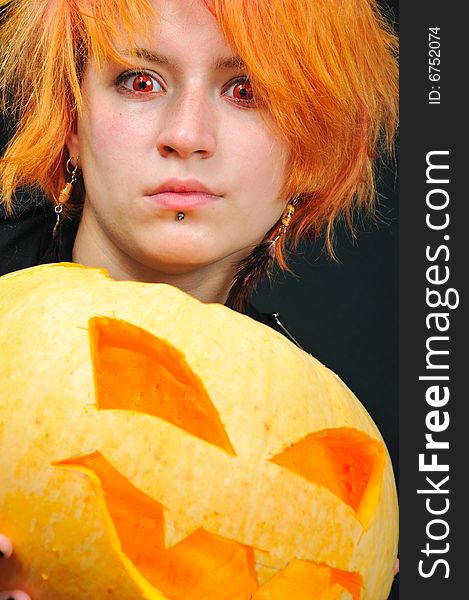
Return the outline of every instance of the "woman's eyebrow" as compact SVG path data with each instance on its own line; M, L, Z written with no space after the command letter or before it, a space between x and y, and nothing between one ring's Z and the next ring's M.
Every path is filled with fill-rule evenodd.
M162 65L166 65L171 63L167 57L147 48L142 48L138 47L131 50L133 51L125 50L120 50L119 53L123 56L132 58L136 57L157 64Z
M224 69L234 69L234 68L242 70L246 69L246 66L243 60L237 55L232 56L220 58L215 60L214 63L215 68L219 70Z
M180 70L177 64L173 64L170 59L166 56L147 48L137 47L131 52L127 50L121 50L120 54L127 57L136 57L158 65L172 65L176 70ZM214 68L217 70L222 70L235 69L244 70L246 67L244 61L237 54L232 56L222 57L218 58L213 61Z

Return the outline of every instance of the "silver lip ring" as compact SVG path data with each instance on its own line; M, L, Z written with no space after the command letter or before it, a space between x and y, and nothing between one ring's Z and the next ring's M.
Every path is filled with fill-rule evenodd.
M181 221L185 219L185 213L181 211L177 213L177 216L176 214L178 220Z

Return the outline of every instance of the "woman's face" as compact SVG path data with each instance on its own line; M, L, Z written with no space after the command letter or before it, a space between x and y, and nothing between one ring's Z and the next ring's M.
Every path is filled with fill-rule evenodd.
M139 267L165 273L183 273L208 265L218 264L229 268L247 254L279 219L288 199L279 196L286 174L288 150L273 127L269 127L251 96L246 70L227 45L214 19L199 0L160 0L152 2L158 15L151 24L151 45L142 43L135 71L127 71L117 63L107 63L99 75L92 60L86 66L83 82L84 111L67 143L71 156L78 156L86 188L84 211L78 239L86 241L129 273L139 272ZM182 221L176 215L184 213Z

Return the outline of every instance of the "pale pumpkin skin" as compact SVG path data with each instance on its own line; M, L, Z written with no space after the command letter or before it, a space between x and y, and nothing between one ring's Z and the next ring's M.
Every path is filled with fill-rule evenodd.
M20 586L36 600L168 599L150 583L121 550L118 537L90 475L51 463L98 450L131 484L164 506L167 548L201 528L253 548L260 586L295 558L361 574L363 581L360 600L384 600L389 596L397 550L398 514L396 490L388 452L377 503L365 528L352 508L327 489L267 460L312 432L332 428L354 428L381 442L379 431L360 402L334 373L271 329L218 304L203 304L169 285L112 281L103 270L65 264L40 266L7 275L0 279L0 474L0 530L14 541L15 555L0 567L0 590ZM89 318L101 315L128 322L169 343L183 353L190 368L199 376L221 419L236 456L160 418L129 410L97 410L89 338ZM249 596L230 594L229 583L213 591L213 600L249 600ZM353 596L338 585L316 598L348 600Z

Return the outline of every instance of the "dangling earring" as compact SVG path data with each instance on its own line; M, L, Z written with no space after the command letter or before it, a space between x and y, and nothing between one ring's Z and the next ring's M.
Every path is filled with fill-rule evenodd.
M70 181L66 183L64 187L61 191L56 205L54 209L56 216L56 222L52 234L53 238L57 236L60 220L60 216L63 210L64 203L65 205L70 197L73 190L73 185L77 178L78 168L78 157L77 157L75 166L72 171L70 168L72 164L72 159L70 158L67 160L66 167L67 172L71 177Z
M271 240L274 245L280 237L286 233L287 229L291 222L295 209L296 204L298 203L299 197L297 196L288 204L281 218L281 224L277 233L275 237Z
M261 278L266 275L270 275L274 267L276 256L276 243L286 232L292 220L295 211L295 207L299 200L299 196L297 196L289 202L283 213L280 221L280 225L275 236L271 239L262 242L255 247L251 252L240 264L233 280L226 303L228 307L238 311L244 310L248 297L255 289Z

